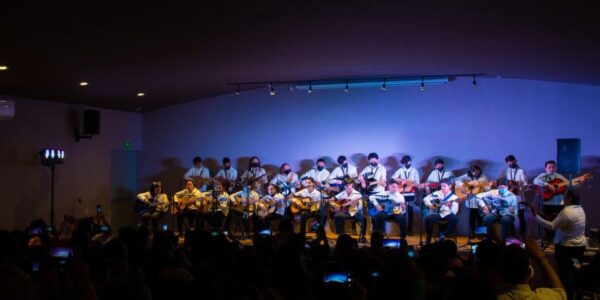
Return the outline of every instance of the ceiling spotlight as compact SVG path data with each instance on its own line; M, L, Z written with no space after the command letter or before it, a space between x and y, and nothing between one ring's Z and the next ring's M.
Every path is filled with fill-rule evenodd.
M310 94L314 93L314 91L312 87L312 82L309 82L309 84L308 93Z
M4 65L0 65L0 71L3 71L8 70L8 66Z
M345 81L345 86L344 91L345 93L349 93L350 90L349 89L348 80Z
M78 84L81 86L87 86L90 84L88 82L84 81L83 81Z
M240 84L238 83L236 87L236 92L235 90L234 95L239 96L240 96L241 92L240 94Z
M473 75L472 86L473 87L477 87L477 84L476 75Z
M386 91L387 89L387 79L384 79L382 86L380 88L381 91Z
M275 96L276 94L276 92L275 91L272 83L269 83L270 94L271 96Z
M144 92L138 92L137 95L138 97L142 97L146 95L145 94Z
M424 79L425 78L421 77L420 90L421 91L425 91L425 86Z

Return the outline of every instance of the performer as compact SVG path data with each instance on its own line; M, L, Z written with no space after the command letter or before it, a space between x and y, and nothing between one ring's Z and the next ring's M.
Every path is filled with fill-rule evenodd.
M174 197L174 201L178 207L177 218L178 232L183 235L183 228L184 220L188 218L188 227L196 227L198 222L197 217L197 213L201 203L202 194L194 185L193 180L187 180L186 182L185 189L182 190L176 193Z
M304 174L300 178L303 184L305 178L312 178L316 186L321 187L322 187L326 184L328 179L330 175L330 173L325 167L326 164L324 159L323 158L319 158L316 162L316 168L308 171Z
M359 176L359 180L363 189L366 190L369 195L380 193L385 191L387 172L384 166L379 163L379 158L377 154L373 152L368 155L369 166L365 167L361 172Z
M511 154L505 157L505 162L507 165L507 169L501 173L497 181L498 183L502 183L508 186L509 191L510 191L516 195L519 204L524 201L522 191L526 188L528 184L525 170L519 167L516 157ZM525 211L524 206L520 206L522 207L518 207L517 214L519 222L519 234L523 236L526 232L526 226Z
M359 240L359 242L366 242L365 235L365 230L366 226L362 226L365 222L362 210L362 197L361 193L355 190L353 181L345 184L345 189L335 196L335 201L331 205L336 208L334 217L336 232L339 235L344 232L344 224L345 220L352 219L361 223L361 230Z
M329 193L336 194L342 191L344 188L346 181L354 181L358 176L357 168L354 166L349 164L347 159L344 155L340 155L337 160L338 166L331 173L329 177L329 186L330 184Z
M199 156L193 157L193 166L183 176L184 180L192 180L193 182L200 191L205 192L207 189L207 185L211 180L210 174L208 169L202 166L202 160Z
M548 199L542 199L542 211L544 215L548 217L548 220L552 221L564 207L563 205L564 193L560 193L554 185L568 185L568 180L563 176L556 172L556 162L552 160L545 162L545 171L541 173L535 178L533 182L538 188L540 192L546 192L550 195ZM551 229L545 228L544 239L546 245L551 243L554 233ZM544 198L540 193L539 198Z
M416 196L415 192L420 183L420 176L418 170L411 166L412 160L410 156L406 155L401 158L402 167L395 172L392 176L392 180L397 182L399 186L398 189L406 201L407 215L406 213L407 225L407 234L412 236L413 218L413 214Z
M149 190L149 191L137 194L137 198L143 205L146 211L141 214L141 220L144 225L148 226L150 220L152 224L152 228L153 232L157 232L158 228L158 224L168 210L169 206L169 201L167 196L162 190L162 185L160 181L153 181Z
M209 192L205 192L206 202L204 205L205 208L202 213L202 219L206 221L211 227L217 230L223 230L225 220L228 215L230 203L229 202L229 194L225 190L224 185L220 181L216 181L214 187L214 191Z
M267 175L265 169L261 167L260 159L256 155L250 159L248 169L242 174L241 179L243 186L253 186L255 192L259 195L263 195L263 185L268 183ZM254 184L255 181L258 184Z
M274 176L270 182L270 184L276 184L280 189L281 193L285 196L289 195L291 193L295 193L296 189L301 187L298 177L296 173L292 172L291 167L288 163L283 163L280 167L278 174Z
M502 238L505 239L509 236L514 234L514 227L515 217L518 209L517 204L518 203L517 198L511 191L509 191L507 186L502 184L498 188L497 190L492 190L477 194L476 198L478 205L482 208L485 215L483 219L484 224L488 227L488 233L492 232L490 229L493 224L499 220L502 226Z
M433 193L427 196L423 199L425 204L433 213L429 214L425 219L426 233L426 243L429 244L431 240L432 229L434 224L442 220L447 221L447 225L444 231L439 234L440 240L443 240L446 236L454 231L457 225L458 221L457 215L459 207L457 202L458 198L451 190L451 181L447 179L442 179L440 186L440 190Z
M398 183L395 181L391 181L388 185L388 191L369 196L369 200L375 208L374 214L370 217L374 219L373 224L374 225L373 230L377 230L385 233L385 221L390 220L398 222L400 229L400 237L405 240L407 233L407 227L405 215L406 209L406 204L404 196L398 191L399 187Z
M434 163L435 169L431 172L426 181L429 184L425 186L432 191L437 191L440 189L441 183L444 179L449 179L453 176L452 171L445 170L445 162L441 159L437 159Z
M466 174L463 175L456 178L455 185L456 194L461 198L466 199L465 205L469 210L469 228L471 237L474 236L476 228L483 225L483 220L479 210L480 209L479 202L475 195L482 192L490 190L489 182L486 176L482 173L482 169L477 165L473 165Z
M280 193L277 186L273 184L269 184L267 187L267 195L260 200L266 205L268 213L264 221L264 228L270 228L271 220L281 220L285 217L286 203L285 197Z
M307 178L305 181L305 188L293 194L294 199L291 201L300 201L300 199L307 199L307 201L303 204L304 208L299 212L300 216L300 233L305 236L306 228L306 220L309 218L316 218L320 226L325 226L326 216L320 208L321 202L322 201L320 192L314 188L314 183L312 178Z
M214 180L221 182L226 192L230 193L234 191L235 185L238 175L237 170L231 166L231 161L229 157L224 157L222 161L223 167L216 175Z
M260 196L256 191L256 185L259 185L258 181L253 181L254 186L246 187L230 196L230 200L232 205L229 211L229 215L226 222L226 228L231 229L231 222L233 215L241 219L244 231L242 235L242 240L250 238L250 222L252 221L255 226L255 231L259 230L255 210L256 202L259 201Z

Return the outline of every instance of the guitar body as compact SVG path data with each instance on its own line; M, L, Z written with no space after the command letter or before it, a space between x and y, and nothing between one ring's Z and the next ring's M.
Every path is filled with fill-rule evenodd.
M154 212L156 209L156 204L149 204L142 201L138 199L137 198L134 207L135 212L139 215L141 215L148 212Z
M398 204L397 206L394 201L389 199L377 199L377 201L381 207L382 209L381 213L382 212L389 216L402 213L402 209L401 209ZM377 210L376 206L371 204L368 210L368 212L369 216L373 217L377 216L380 212Z
M491 186L491 182L485 181L481 181L473 180L471 181L464 181L461 186L460 184L455 185L455 194L458 198L463 199L467 198L469 195L473 195L484 192L487 187Z
M196 203L196 198L192 197L186 197L188 196L179 198L179 202L177 203L177 207L178 211L181 211L189 209L190 206Z
M553 186L554 186L555 190L554 192L549 189L545 188L538 187L538 191L542 197L543 201L547 201L551 200L554 196L558 195L563 194L566 192L567 186L564 181L558 178L556 178L553 180L547 183Z
M405 180L404 182L400 184L399 191L401 193L414 193L415 191L415 187L416 187L413 180Z
M203 178L199 176L192 176L192 182L193 182L195 187L199 189L203 186L206 185L210 184L212 181L212 179L208 178Z
M318 211L320 206L319 207L319 203L311 203L311 198L303 198L293 197L291 201L290 210L293 215L295 215L299 214L303 211L307 211L311 212Z

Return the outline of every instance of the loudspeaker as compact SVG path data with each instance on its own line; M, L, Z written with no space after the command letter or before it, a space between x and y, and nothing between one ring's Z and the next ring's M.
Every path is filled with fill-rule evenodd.
M557 139L557 165L559 173L572 174L574 175L580 173L581 165L581 143L580 139Z
M98 110L87 110L87 109L83 111L83 135L98 135L100 132L100 111Z

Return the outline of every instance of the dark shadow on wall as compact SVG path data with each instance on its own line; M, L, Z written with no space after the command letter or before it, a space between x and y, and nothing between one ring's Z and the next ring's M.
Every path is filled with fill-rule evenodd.
M188 168L182 166L180 160L177 158L167 158L160 161L163 166L163 170L159 173L150 178L147 183L142 186L149 186L143 190L150 188L151 181L156 180L160 180L162 183L165 191L169 197L179 190L183 189L184 183L183 175L187 172Z

